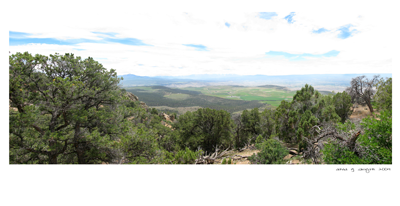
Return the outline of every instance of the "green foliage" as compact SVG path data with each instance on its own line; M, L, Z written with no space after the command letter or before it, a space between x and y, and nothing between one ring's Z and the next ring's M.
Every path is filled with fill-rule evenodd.
M10 160L14 163L96 163L103 161L108 162L117 155L112 150L113 141L119 138L125 126L124 117L129 111L122 106L121 92L118 86L120 80L113 69L107 70L99 63L90 58L84 60L71 54L60 55L56 54L49 57L41 55L33 56L26 52L9 55L9 70L10 76L9 89L11 106L18 108L18 114L10 114Z
M153 114L158 115L158 113L157 109L153 108L152 108L150 113Z
M297 141L300 142L299 147L300 150L304 149L305 143L306 142L302 142L303 140L303 138L308 138L312 135L308 132L310 132L311 127L318 124L319 120L312 114L310 110L306 110L306 112L305 113L301 115L301 117L300 121L298 125L297 136Z
M352 107L351 96L344 92L340 93L340 92L333 96L333 102L335 109L336 114L341 118L341 122L343 123L348 119L352 112Z
M364 133L360 139L360 144L366 148L367 152L366 156L370 159L371 164L392 164L392 111L386 110L381 112L381 115L377 115L380 120L375 119L371 117L363 119L362 125L365 129Z
M310 110L306 110L306 112L305 113L301 115L301 117L300 121L298 125L297 135L299 142L303 136L308 137L310 136L309 131L313 126L318 124L319 120L314 116L312 114Z
M324 146L323 152L324 156L323 157L325 163L330 164L365 164L362 159L358 157L355 153L348 148L341 145L337 143L331 143Z
M255 143L258 144L262 143L265 139L264 139L260 134L256 139Z
M257 107L249 111L245 109L240 116L235 119L236 123L235 138L235 146L236 148L240 148L244 147L246 143L250 140L252 142L256 141L255 140L254 138L258 135L264 133L262 132L261 123L261 116L259 111Z
M375 86L377 87L377 91L373 98L376 104L378 109L387 110L392 110L392 78L388 78L385 80L382 78Z
M309 130L316 125L325 122L336 122L340 120L340 117L336 114L333 97L329 95L323 95L317 91L310 85L306 84L301 90L297 91L291 103L283 101L281 103L275 112L275 134L282 140L286 142L296 142L300 143L302 139L310 137Z
M289 152L280 142L274 139L269 139L260 144L256 144L257 149L261 150L260 151L259 153L255 154L254 154L248 159L254 164L279 164L284 162L283 159Z
M291 138L295 132L293 121L297 115L298 115L296 111L292 111L294 110L292 106L293 103L289 103L285 101L282 101L278 108L276 109L275 114L275 129L276 133L279 137L281 139L285 141L291 141ZM288 115L291 114L291 116Z
M170 152L166 151L164 155L164 159L163 159L162 163L169 164L194 164L195 162L195 161L199 155L202 155L203 151L201 150L195 152L190 150L189 148L185 148L185 150L179 150L175 153Z
M230 157L227 162L227 164L232 164L232 161Z
M255 108L251 110L250 111L246 110L243 111L241 117L241 125L242 123L241 132L242 133L241 135L242 137L241 142L242 140L241 144L245 143L250 138L253 136L261 133L260 124L260 114L258 108Z
M269 137L274 133L275 126L274 113L275 110L271 110L267 109L263 111L260 117L260 129L262 133L263 136L268 138Z
M321 114L320 120L321 122L325 121L326 122L330 121L334 122L338 122L342 119L341 118L336 112L334 105L327 105L322 109ZM343 118L346 119L347 117Z
M154 163L160 155L160 147L173 148L176 143L172 135L166 131L162 131L159 123L160 119L157 115L152 115L139 106L139 102L133 102L118 85L120 80L113 69L108 70L99 63L90 58L84 60L71 54L46 56L40 55L33 56L27 52L9 56L9 71L10 75L9 90L10 106L18 108L18 112L10 111L9 122L9 151L10 163L53 163L70 164L78 163L83 164L100 163L104 162L115 163L121 160L132 163ZM170 141L156 141L160 134Z
M179 130L180 132L180 143L181 147L188 147L193 150L200 147L205 151L209 152L213 152L216 146L222 146L224 149L233 143L232 135L233 123L229 113L223 110L215 110L207 108L203 109L200 109L195 112L188 112L178 118L178 123L174 124L174 129Z
M140 123L133 127L129 127L126 135L121 138L121 144L118 144L124 153L127 160L131 163L137 164L141 164L156 163L155 159L159 154L159 150L158 145L156 139L156 134L154 130L149 130L144 124Z
M326 145L322 152L324 155L324 161L329 164L392 164L392 115L391 111L383 111L381 115L377 116L381 119L379 120L372 118L367 118L363 119L362 125L365 129L363 134L357 139L361 147L358 152L351 151L346 145L342 145L337 142L332 142ZM337 127L340 131L348 132L354 129L355 125L349 122L342 124L339 123Z
M316 91L315 91L313 87L310 85L306 84L306 85L296 92L296 93L293 98L293 101L301 103L301 109L304 113L307 110L311 109L313 97L317 99L321 95Z
M348 132L355 129L355 125L354 123L350 121L347 121L343 123L339 122L336 125L336 129L340 130L338 131Z
M259 124L260 120L260 116L258 108L254 108L249 112L248 110L244 110L242 114L242 123L244 126L244 130L253 135L254 134L259 134L260 132Z
M226 164L226 158L224 158L221 164Z

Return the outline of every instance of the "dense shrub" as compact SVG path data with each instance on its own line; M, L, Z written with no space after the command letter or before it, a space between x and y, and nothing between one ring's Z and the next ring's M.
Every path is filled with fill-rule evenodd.
M260 134L256 139L255 143L258 144L262 143L265 139L264 139Z
M223 148L229 147L233 142L232 134L233 128L233 122L231 118L229 113L223 110L215 110L207 108L203 109L200 109L194 112L188 112L178 118L178 123L174 124L174 129L179 130L180 140L180 144L182 148L187 147L194 150L200 147L205 151L210 152L214 152L216 146Z
M377 115L380 120L371 117L363 119L362 126L365 127L364 136L363 134L360 139L360 144L366 148L366 153L365 158L368 158L368 163L373 164L392 164L392 114L391 110L381 111L381 115Z
M335 141L327 144L323 150L323 158L325 163L332 164L392 164L392 115L391 111L383 111L381 115L378 115L379 120L369 117L371 118L364 118L361 124L364 128L364 133L359 137L357 141L360 145L357 151L350 150L347 146ZM354 129L354 124L348 123L344 124L339 124L338 129L348 131Z
M378 90L377 91L373 98L375 102L378 109L391 110L392 110L392 78L387 78L385 81L383 78L374 86L376 86Z
M355 153L348 148L339 144L339 143L335 142L333 143L328 144L324 147L323 154L324 154L323 159L325 163L330 164L365 164L362 159L358 157Z
M255 154L254 154L248 159L250 160L252 164L278 164L283 163L283 159L289 152L286 147L285 147L278 141L274 139L268 139L268 140L256 145L257 149L261 150L260 151L259 153Z
M196 151L197 152L192 151L188 148L185 148L185 150L180 150L175 153L169 152L167 152L166 150L164 160L163 158L162 163L169 164L194 164L199 155L200 155L204 152L202 150Z
M352 113L352 107L353 105L351 101L351 96L345 92L340 93L340 92L333 96L333 103L335 107L335 111L341 119L341 122L344 123L349 117Z
M221 164L226 164L226 158L224 158Z

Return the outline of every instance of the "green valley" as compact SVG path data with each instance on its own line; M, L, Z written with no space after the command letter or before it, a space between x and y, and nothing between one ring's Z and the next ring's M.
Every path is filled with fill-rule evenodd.
M192 87L180 88L184 90L196 91L200 92L205 95L223 98L225 99L251 101L255 100L261 103L270 105L270 107L274 108L278 106L282 100L291 101L296 91L292 91L284 87L272 85L267 85L263 86L254 87L236 86L218 86L196 87Z
M222 109L232 113L238 112L256 107L262 110L268 108L274 109L278 106L282 100L291 101L295 92L284 87L272 85L267 85L263 86L254 87L236 86L212 86L198 87L172 88L161 86L155 86L125 87L126 90L140 96L140 99L145 102L148 106L157 108L164 107L171 111L181 113L190 107Z

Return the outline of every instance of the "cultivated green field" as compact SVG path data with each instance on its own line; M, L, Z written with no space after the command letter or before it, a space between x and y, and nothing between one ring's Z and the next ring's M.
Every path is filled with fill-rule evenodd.
M295 91L291 91L283 87L276 86L270 85L255 87L229 86L217 86L197 87L193 87L181 88L179 89L194 91L198 91L205 95L218 97L226 99L237 100L244 100L246 101L257 100L263 103L269 104L275 107L279 106L279 105L282 100L291 101L293 97L296 92Z

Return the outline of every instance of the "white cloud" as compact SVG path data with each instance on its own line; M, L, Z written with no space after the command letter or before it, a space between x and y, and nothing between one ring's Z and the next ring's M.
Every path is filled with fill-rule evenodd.
M109 32L118 33L117 38L135 38L154 46L132 46L119 44L91 43L86 43L70 46L35 44L19 46L9 46L11 53L27 51L31 53L49 54L58 53L72 53L85 58L89 56L96 58L107 68L115 68L119 74L132 74L149 76L162 75L181 75L207 73L261 74L272 75L290 74L343 73L391 73L391 58L390 47L392 39L390 35L390 24L385 10L379 9L371 11L365 10L344 9L339 11L335 9L292 9L281 6L276 8L259 7L257 11L275 12L279 15L270 20L260 19L255 11L226 11L213 12L203 10L192 12L163 12L155 11L131 12L126 8L113 12L95 11L87 10L85 15L76 15L83 9L79 9L71 18L60 18L45 24L32 24L31 22L39 21L43 14L36 16L31 16L31 21L27 22L22 18L12 18L9 28L10 31L33 33L35 37L67 39L74 39L78 38L98 40L101 35L97 35L90 32ZM310 58L306 61L290 61L284 58L265 58L265 52L272 51L279 51L298 54L303 53L322 54L333 50L341 51L337 57L323 58ZM344 39L338 39L336 29L349 24L359 31L351 37ZM209 51L197 51L193 48L187 47L181 44L200 44L206 46ZM294 23L290 25L284 18L291 12L295 12ZM312 30L323 28L331 31L318 34L312 33ZM58 14L52 11L47 15ZM230 24L229 28L225 26L225 22ZM73 49L85 49L79 52Z

